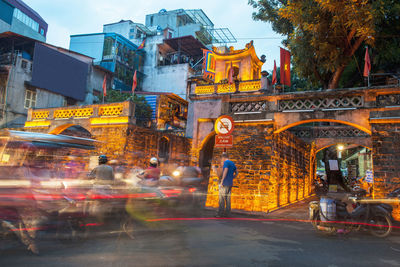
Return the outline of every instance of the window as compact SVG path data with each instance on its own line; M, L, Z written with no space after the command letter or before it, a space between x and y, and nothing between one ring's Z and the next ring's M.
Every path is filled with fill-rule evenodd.
M169 139L166 137L162 137L159 141L159 151L158 156L162 162L166 163L167 162L168 162L169 155L170 145Z
M44 29L42 28L40 28L40 34L44 36Z
M24 108L29 109L27 108L32 108L36 106L36 91L27 89L25 95Z
M27 15L18 9L16 8L15 7L13 16L20 21L32 29L37 32L39 32L39 24ZM40 30L43 30L43 34L41 33L43 36L44 34L44 30L42 29Z
M21 63L21 68L25 69L26 71L28 63L26 60L22 60Z

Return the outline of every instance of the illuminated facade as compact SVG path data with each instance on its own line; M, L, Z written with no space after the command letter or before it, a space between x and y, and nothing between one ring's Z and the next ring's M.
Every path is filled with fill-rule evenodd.
M264 62L261 61L256 54L253 42L249 42L244 49L236 50L232 46L227 49L224 47L219 48L215 47L213 49L213 53L215 60L215 83L219 83L223 81L227 82L229 78L229 73L231 68L233 68L233 81L240 81L259 80L261 76L261 69Z
M391 85L372 88L353 88L319 92L275 93L269 86L265 76L260 76L262 61L255 55L253 46L250 42L243 50L213 48L212 59L204 63L206 77L197 77L192 79L187 131L187 136L192 138L192 162L210 174L206 206L211 207L218 207L218 177L211 167L219 165L223 149L215 146L215 132L213 126L217 118L222 115L229 115L234 119L233 147L226 149L239 170L232 189L232 208L241 211L253 213L266 213L308 197L313 193L312 185L316 175L316 156L319 151L339 143L353 144L371 149L372 164L361 168L373 168L374 176L373 198L382 198L400 183L400 171L397 157L400 138L398 131L400 123L399 111L400 87ZM400 205L395 205L393 216L400 219ZM230 71L231 65L234 70Z

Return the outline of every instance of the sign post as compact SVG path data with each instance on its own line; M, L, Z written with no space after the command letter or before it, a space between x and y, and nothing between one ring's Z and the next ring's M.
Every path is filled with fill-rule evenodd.
M233 131L234 127L234 123L233 119L229 116L223 115L218 118L215 123L214 127L215 131L217 134L215 137L215 147L222 148L224 148L224 152L226 152L226 148L232 148L233 146L233 137L231 134Z

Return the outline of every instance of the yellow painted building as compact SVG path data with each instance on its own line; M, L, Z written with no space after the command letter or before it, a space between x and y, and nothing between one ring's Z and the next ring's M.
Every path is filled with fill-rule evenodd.
M228 80L229 72L232 66L234 69L234 80L242 81L255 80L260 79L261 73L261 69L264 62L261 61L256 54L254 46L252 41L246 45L244 49L235 50L233 46L229 47L228 49L225 47L213 47L213 50L215 62L215 83L219 83L225 80L226 81Z

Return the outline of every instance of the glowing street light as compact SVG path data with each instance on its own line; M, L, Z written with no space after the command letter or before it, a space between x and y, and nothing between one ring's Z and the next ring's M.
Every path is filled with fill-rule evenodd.
M340 144L337 146L337 148L339 151L343 151L344 149L344 145Z

